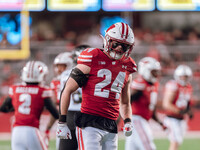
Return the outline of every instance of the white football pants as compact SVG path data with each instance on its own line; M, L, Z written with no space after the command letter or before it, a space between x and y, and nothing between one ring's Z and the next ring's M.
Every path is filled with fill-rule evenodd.
M180 144L183 142L183 138L186 132L187 128L187 122L185 120L175 119L177 118L167 117L167 115L164 119L164 123L166 127L167 126L169 134L168 132L168 138L170 141L174 141Z
M34 128L36 127L24 126L15 126L12 131L11 144L12 150L47 150L47 147L44 141L44 139L41 134L39 130L40 129Z
M76 135L78 143L78 146L79 150L117 150L118 140L118 135L114 133L112 133L102 130L92 127L86 127L82 129L82 128L77 127L76 130Z

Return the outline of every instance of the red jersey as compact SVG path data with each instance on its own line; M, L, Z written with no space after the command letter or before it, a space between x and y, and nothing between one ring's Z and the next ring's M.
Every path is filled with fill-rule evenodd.
M128 80L129 74L130 74L136 71L136 65L132 58L129 57L128 59L123 61L121 60L112 60L101 50L97 48L96 49L92 48L88 48L81 53L78 59L78 64L83 64L88 66L92 69L91 70L89 74L88 82L82 87L82 97L81 112L98 116L100 116L114 120L118 119L119 111L119 104L122 88L124 87Z
M133 101L131 105L132 107L132 114L134 115L138 115L142 117L147 120L150 120L148 119L152 118L153 112L155 108L157 102L158 88L158 83L152 84L149 83L140 76L137 77L137 78L132 81L131 85L131 89L134 90L142 91L142 95L137 100Z
M185 86L180 85L178 82L174 80L171 80L166 83L165 89L171 90L171 91L176 93L175 99L174 99L172 103L176 106L179 110L186 109L188 104L190 103L192 95L192 86L189 84L188 84ZM179 118L183 117L182 115L178 115L173 113L174 112L168 111L166 111L166 114L170 116L174 116L176 119L176 117Z
M14 85L9 88L9 95L12 99L12 104L15 110L15 119L14 126L30 126L34 127L39 128L39 120L44 107L44 99L52 96L52 91L48 88L37 85L32 85L21 84L17 85Z
M55 78L51 81L50 86L51 88L54 92L56 99L56 103L59 104L60 100L60 80L61 79Z

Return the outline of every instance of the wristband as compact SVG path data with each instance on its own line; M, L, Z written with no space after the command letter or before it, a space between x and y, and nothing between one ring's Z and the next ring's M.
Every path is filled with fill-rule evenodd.
M59 122L63 122L63 123L67 122L67 119L66 121L67 117L66 115L59 115Z
M128 123L126 122L131 122L131 119L130 118L126 118L124 121L124 124Z

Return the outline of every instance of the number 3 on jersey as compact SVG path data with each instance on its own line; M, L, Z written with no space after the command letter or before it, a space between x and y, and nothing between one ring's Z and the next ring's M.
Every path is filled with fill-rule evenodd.
M115 92L116 94L115 98L118 99L119 99L123 84L124 84L125 76L126 76L125 72L119 72L119 73L113 83L111 83L112 76L112 72L110 70L106 69L100 69L97 74L97 77L103 77L101 78L105 77L105 79L101 82L96 84L95 87L94 95L97 96L107 98L109 98L110 91ZM112 84L111 88L110 90L102 89L105 87L110 84Z
M26 115L30 114L31 108L30 109L31 101L31 95L29 94L21 94L19 97L19 101L23 103L18 107L18 112L22 114L28 114Z

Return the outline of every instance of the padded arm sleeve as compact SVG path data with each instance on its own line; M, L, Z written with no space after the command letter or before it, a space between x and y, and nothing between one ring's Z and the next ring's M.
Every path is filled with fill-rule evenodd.
M86 84L87 80L88 80L89 74L84 74L80 69L76 68L74 68L71 72L70 77L72 78L78 83L79 87L81 87Z

